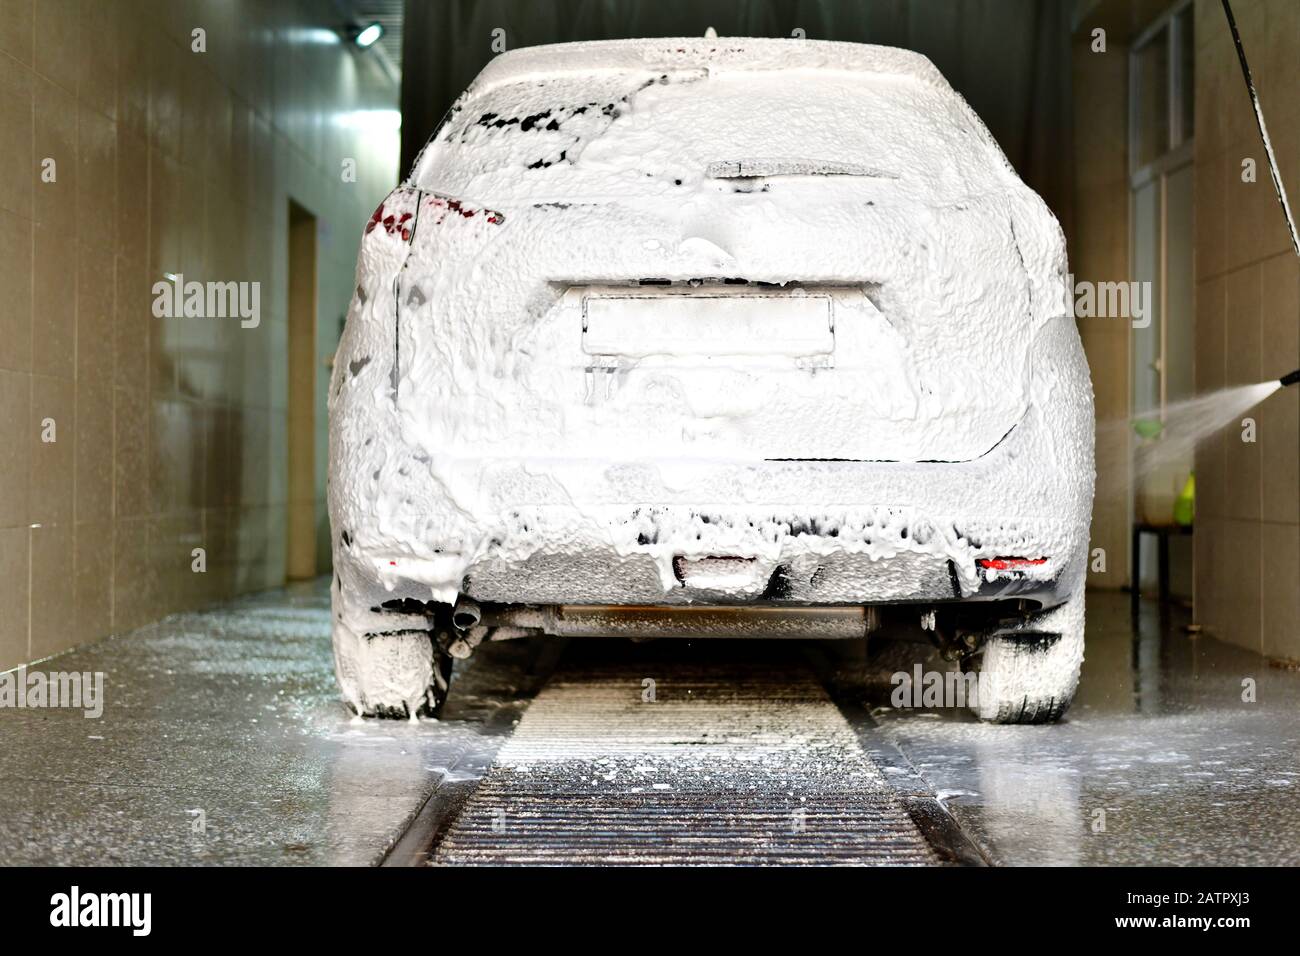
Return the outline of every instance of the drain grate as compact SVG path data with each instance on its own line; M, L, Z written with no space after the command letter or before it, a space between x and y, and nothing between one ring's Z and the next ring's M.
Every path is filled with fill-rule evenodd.
M535 699L487 775L434 851L434 865L569 864L687 865L692 864L932 864L939 861L835 705L800 658L776 666L770 664L707 666L674 664L656 681L641 662L610 666L580 662L562 667Z

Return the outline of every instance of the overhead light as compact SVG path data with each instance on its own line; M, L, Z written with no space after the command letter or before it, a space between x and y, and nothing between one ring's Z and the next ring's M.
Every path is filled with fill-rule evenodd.
M361 48L368 48L380 39L384 31L383 25L378 22L373 22L358 31L354 38L355 44Z

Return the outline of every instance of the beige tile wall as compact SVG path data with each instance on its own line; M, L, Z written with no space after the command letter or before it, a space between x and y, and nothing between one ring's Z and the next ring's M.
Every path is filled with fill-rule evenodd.
M1111 28L1106 52L1093 52L1089 29L1077 31L1073 46L1075 182L1073 232L1069 239L1070 266L1076 280L1097 283L1129 280L1127 114L1128 50L1117 37L1122 31ZM1129 322L1109 317L1078 318L1078 326L1092 376L1098 427L1096 451L1097 476L1090 538L1091 548L1105 550L1104 568L1090 561L1088 586L1118 589L1128 582L1130 501L1128 428L1104 425L1128 420L1130 403Z
M1283 223L1233 45L1218 0L1196 0L1196 380L1198 393L1279 376L1300 366L1300 265ZM1197 461L1196 612L1200 622L1221 637L1274 657L1300 659L1300 388L1277 393L1248 414L1257 421L1257 443L1243 443L1239 424L1225 429L1198 450ZM1291 203L1300 203L1300 5L1294 0L1253 0L1233 6ZM1241 181L1241 162L1246 156L1257 160L1258 178L1253 184Z
M0 0L0 670L187 608L282 582L284 560L287 375L286 256L290 196L319 220L317 520L324 529L325 369L351 294L356 242L368 214L397 179L396 87L366 55L329 40L338 10L333 3L218 0ZM152 285L168 272L190 279L261 283L261 323L244 330L236 319L158 319L151 314ZM207 552L207 573L191 572L191 548ZM41 182L41 161L56 162L56 182ZM206 53L190 49L195 27L206 31ZM357 162L357 183L343 182L342 163ZM52 419L56 441L42 442L42 422ZM328 534L321 531L322 568L327 567Z

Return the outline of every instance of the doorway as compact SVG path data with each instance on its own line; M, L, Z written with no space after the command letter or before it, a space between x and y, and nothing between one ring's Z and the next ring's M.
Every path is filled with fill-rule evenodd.
M315 432L317 281L317 218L299 204L289 200L288 306L288 376L287 421L288 442L286 580L312 579L317 574Z
M1145 316L1131 328L1130 417L1165 419L1170 405L1192 396L1194 389L1193 227L1193 8L1190 0L1182 0L1149 26L1134 42L1130 55L1129 165L1130 181L1131 276L1148 290ZM1148 456L1148 464L1131 463L1134 493L1131 503L1131 521L1146 528L1175 527L1175 502L1194 468L1190 452L1177 456L1150 447L1162 437L1133 435L1135 457ZM1162 563L1170 595L1188 602L1192 597L1191 541L1186 526L1178 537L1144 535L1134 546L1140 549L1141 579L1130 586L1150 591L1158 586Z

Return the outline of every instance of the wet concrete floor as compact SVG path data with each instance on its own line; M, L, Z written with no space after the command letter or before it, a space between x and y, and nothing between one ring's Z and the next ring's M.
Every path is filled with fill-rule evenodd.
M811 641L764 649L738 642L602 643L597 653L555 642L510 642L484 647L458 675L442 721L355 721L337 698L331 667L327 591L319 584L260 594L213 610L187 614L33 665L28 672L103 672L105 707L97 719L72 709L0 708L0 862L8 864L150 863L312 865L426 861L429 842L438 841L434 862L495 862L492 823L510 820L512 783L533 767L529 798L546 803L546 774L571 782L624 769L627 788L693 781L679 790L734 821L769 820L774 835L754 843L752 828L734 833L737 860L817 862L871 861L872 836L836 829L856 806L875 808L860 821L915 839L900 806L929 842L954 842L946 822L977 847L966 863L1297 863L1300 848L1300 673L1270 668L1259 656L1183 631L1179 614L1161 618L1151 604L1134 630L1123 594L1090 594L1088 648L1080 696L1063 725L991 728L956 710L890 711L889 673L920 660L915 646L866 660L839 645ZM715 701L708 717L723 733L717 778L704 787L694 715L663 736L637 722L646 675L671 697L676 686ZM637 863L635 845L671 845L673 833L624 833L614 827L612 857ZM749 700L726 680L752 680L757 660L766 670L759 687L782 687L798 701ZM791 817L797 798L832 810L820 844L806 833L817 812ZM717 863L729 837L723 826L700 858ZM620 736L633 745L610 766L607 743ZM916 863L952 858L908 843ZM574 817L604 812L605 803L578 800ZM792 681L772 683L771 668L790 661ZM574 667L588 690L575 695L568 676ZM1243 702L1243 681L1254 681L1255 702ZM536 720L525 717L537 694Z
M1144 602L1137 628L1132 625L1125 596L1089 593L1085 662L1078 696L1065 721L1057 726L994 727L952 711L897 711L878 706L872 711L884 733L903 753L994 864L1049 864L1294 865L1300 862L1300 672L1272 667L1260 655L1205 637L1192 637L1184 627L1190 616L1177 608L1162 617L1155 602ZM888 704L888 693L867 695Z

